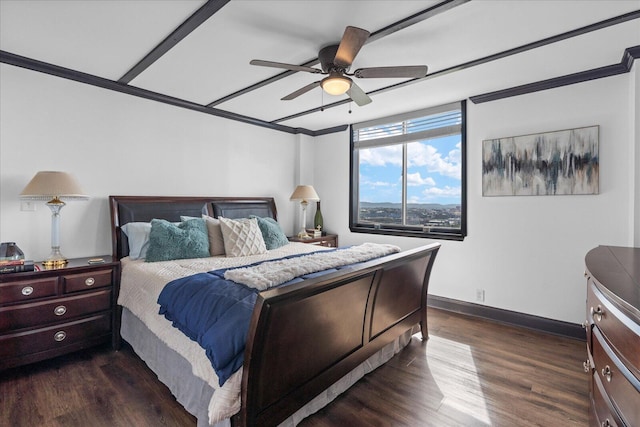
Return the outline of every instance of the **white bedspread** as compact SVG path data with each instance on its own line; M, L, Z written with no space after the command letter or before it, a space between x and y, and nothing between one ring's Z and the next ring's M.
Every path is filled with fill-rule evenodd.
M252 288L262 291L284 283L298 277L347 265L366 261L401 251L399 247L387 244L366 243L330 252L321 252L297 257L265 262L255 266L238 268L226 271L224 275L225 279L244 284Z
M215 391L209 406L209 420L211 424L230 417L240 410L240 399L242 368L231 376L221 388L218 384L218 379L204 350L197 342L191 340L168 321L159 313L158 297L164 286L171 280L197 273L223 268L238 267L262 261L275 259L291 255L330 249L314 245L293 242L264 254L245 257L228 258L223 256L207 258L178 260L150 263L139 260L122 259L122 277L118 304L128 309L142 321L155 334L170 347L191 363L193 374L207 382Z

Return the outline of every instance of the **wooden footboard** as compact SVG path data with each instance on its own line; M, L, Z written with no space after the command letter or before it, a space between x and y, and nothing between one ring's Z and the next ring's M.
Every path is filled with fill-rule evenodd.
M348 269L313 280L279 289L262 292L255 307L246 345L242 389L242 410L233 420L234 426L272 426L281 422L398 336L417 325L421 327L423 338L427 338L426 300L430 273L440 245L436 243L409 251L388 256L362 264L356 268Z

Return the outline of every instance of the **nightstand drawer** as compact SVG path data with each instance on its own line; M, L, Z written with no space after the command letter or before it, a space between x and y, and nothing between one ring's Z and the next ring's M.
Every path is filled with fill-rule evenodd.
M50 278L19 281L0 284L0 304L26 301L38 298L52 296L56 295L57 291L57 277L52 277Z
M0 333L13 330L48 324L56 322L62 322L72 318L111 309L111 289L105 290L74 296L50 300L0 308Z
M109 269L104 270L72 275L66 275L62 277L62 279L64 286L64 292L69 293L87 290L107 286L111 286L112 282L112 270Z
M41 352L72 345L88 339L110 334L111 330L111 312L100 315L39 329L0 336L0 358L17 358L34 353Z

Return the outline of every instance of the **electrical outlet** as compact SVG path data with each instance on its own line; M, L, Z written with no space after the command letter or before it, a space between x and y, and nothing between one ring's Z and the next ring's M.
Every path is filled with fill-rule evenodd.
M36 211L36 205L34 201L21 201L20 210L23 211L29 211L31 212Z
M476 289L476 302L484 302L485 300L485 290L483 289Z

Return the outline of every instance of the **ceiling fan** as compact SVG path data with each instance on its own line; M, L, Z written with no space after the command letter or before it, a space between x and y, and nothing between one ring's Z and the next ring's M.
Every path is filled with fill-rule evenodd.
M333 95L341 95L346 93L359 107L372 102L371 98L350 78L351 76L359 78L418 78L425 77L427 73L427 65L407 66L373 67L356 69L353 73L347 72L356 56L370 35L369 31L351 26L347 26L340 43L327 46L320 50L318 56L321 65L321 69L310 67L255 59L250 61L251 65L279 68L294 71L301 71L329 76L309 84L280 99L291 100L319 86L327 93Z

